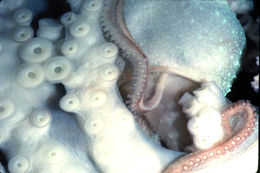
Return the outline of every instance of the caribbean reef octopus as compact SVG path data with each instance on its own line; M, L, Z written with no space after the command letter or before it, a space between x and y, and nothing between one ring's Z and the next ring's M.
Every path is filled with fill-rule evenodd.
M258 91L259 83L254 75L258 74L258 70L253 71L246 62L250 60L252 66L256 68L256 58L259 54L259 16L254 16L254 2L245 0L208 1L200 0L82 0L53 1L43 0L1 0L0 5L0 173L182 173L186 172L203 173L225 172L252 173L257 171L258 135L258 107L255 101L232 99L234 85L242 71L252 74L252 79L248 83L255 95Z

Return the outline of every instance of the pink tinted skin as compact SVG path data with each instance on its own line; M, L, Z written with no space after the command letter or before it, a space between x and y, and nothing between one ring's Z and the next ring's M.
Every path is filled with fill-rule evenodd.
M210 149L206 150L200 150L182 157L170 165L163 173L178 173L189 172L193 170L193 169L214 159L218 159L228 153L234 151L234 149L240 146L254 131L255 123L257 120L255 110L250 103L243 101L239 101L230 106L223 111L222 116L222 125L224 129L226 134L225 138ZM232 129L230 125L230 118L239 114L243 115L245 121L242 127L235 127Z

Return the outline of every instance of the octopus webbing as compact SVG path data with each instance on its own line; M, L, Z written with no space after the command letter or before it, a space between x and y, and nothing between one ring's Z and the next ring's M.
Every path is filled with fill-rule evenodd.
M0 173L7 173L145 173L167 173L188 172L201 173L228 172L232 171L240 173L256 171L258 145L258 109L254 100L237 102L226 95L230 90L233 80L238 72L243 55L249 39L257 40L258 32L251 33L250 28L256 25L253 17L248 23L239 21L235 13L245 14L254 9L251 2L245 0L237 2L233 0L217 1L190 0L186 1L130 0L67 0L67 4L61 0L50 1L44 0L1 0L0 5ZM52 16L53 12L58 13Z

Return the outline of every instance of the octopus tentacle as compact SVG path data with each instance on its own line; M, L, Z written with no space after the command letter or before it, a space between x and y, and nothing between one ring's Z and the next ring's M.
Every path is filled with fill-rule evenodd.
M200 150L182 157L178 160L170 165L163 173L181 173L189 171L213 159L215 159L226 154L228 152L232 152L235 147L239 147L245 140L248 137L254 132L255 123L257 120L255 110L249 102L244 101L240 101L228 107L228 108L223 111L222 117L222 121L223 127L226 133L226 137L210 149L206 150ZM231 117L243 112L243 115L246 120L242 128L236 132L232 132L232 129L229 123Z
M159 105L159 101L160 102L163 95L163 93L165 86L165 82L169 76L169 74L167 73L162 73L159 79L158 83L156 87L155 93L151 99L149 101L145 102L144 99L144 95L141 99L141 100L140 104L139 104L142 109L147 110L149 111L154 109L155 107Z
M130 110L135 114L140 112L144 112L145 110L140 108L139 104L145 92L144 92L147 84L148 68L148 62L146 56L138 45L134 40L126 27L123 17L122 12L123 0L107 0L104 4L104 8L100 18L100 24L104 33L105 38L109 41L114 42L119 48L120 53L126 60L130 62L133 67L133 83L132 85L133 93L130 97L129 106Z

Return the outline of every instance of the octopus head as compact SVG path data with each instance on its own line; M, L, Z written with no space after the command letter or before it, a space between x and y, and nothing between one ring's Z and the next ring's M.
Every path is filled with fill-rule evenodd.
M240 65L240 60L245 44L245 36L242 28L234 13L229 7L227 1L171 1L171 4L167 1L148 1L150 2L137 1L126 1L124 10L126 26L134 39L140 46L148 58L149 65L159 70L164 70L172 72L197 82L215 81L225 95L229 92L232 82L235 77ZM164 8L164 12L160 11Z

